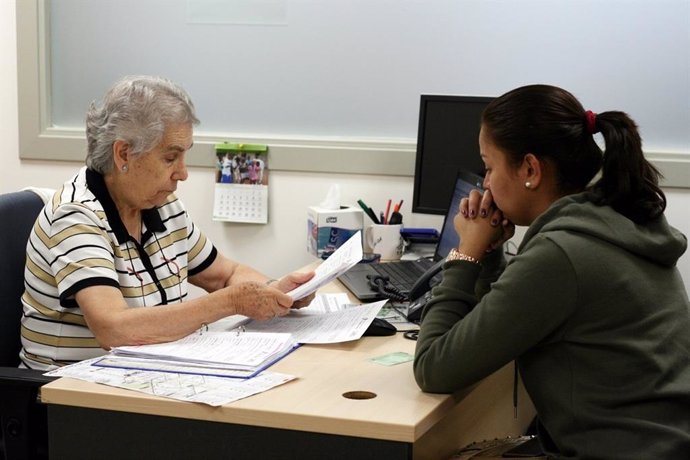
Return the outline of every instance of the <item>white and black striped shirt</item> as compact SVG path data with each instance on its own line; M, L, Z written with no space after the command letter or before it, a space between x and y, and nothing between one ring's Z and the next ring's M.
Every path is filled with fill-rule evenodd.
M163 206L143 211L141 244L129 235L106 188L102 175L84 167L56 193L40 214L28 240L25 276L25 291L22 297L24 312L21 329L23 347L20 354L23 364L29 368L48 369L105 354L88 328L74 296L77 291L90 286L105 285L119 288L128 307L148 307L184 301L188 292L187 277L206 269L216 257L216 250L189 218L181 202L172 194Z

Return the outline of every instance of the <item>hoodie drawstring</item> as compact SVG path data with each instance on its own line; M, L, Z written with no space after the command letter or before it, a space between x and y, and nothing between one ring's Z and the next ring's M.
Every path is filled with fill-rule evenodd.
M518 419L517 418L518 412L518 370L517 360L514 361L514 370L513 393L513 398L514 414L514 418Z

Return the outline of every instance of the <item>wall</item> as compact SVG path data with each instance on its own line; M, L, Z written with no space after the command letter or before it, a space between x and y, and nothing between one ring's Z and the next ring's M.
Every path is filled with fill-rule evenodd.
M690 57L681 51L690 11L686 0L520 0L327 0L277 0L285 9L262 26L230 16L243 2L203 0L64 0L49 2L53 123L62 127L81 126L84 108L122 73L161 73L183 85L193 97L204 131L266 135L412 139L416 134L419 92L495 96L519 84L540 81L564 86L580 97L583 104L598 112L612 107L635 114L636 121L642 125L647 148L657 152L690 152L690 108L682 103L690 94L683 81L690 71ZM109 24L127 24L127 33L112 37ZM653 72L640 72L641 68L664 68L663 78ZM615 93L599 82L615 82ZM200 19L200 13L213 14L213 18ZM140 46L157 40L157 46Z
M331 184L338 183L341 189L343 203L355 203L360 197L373 207L382 208L386 199L412 201L412 177L302 173L273 171L269 188L269 225L236 224L215 222L211 219L213 199L213 170L206 168L190 168L189 179L178 187L178 194L185 203L192 217L223 253L237 260L254 266L272 277L277 277L317 260L306 252L306 212L308 206L318 204L327 193ZM78 162L18 160L15 2L1 0L0 5L0 68L5 69L0 74L0 134L5 141L0 160L3 165L3 177L0 183L0 192L7 192L26 186L58 187L82 165ZM407 226L441 226L440 216L408 215L404 218Z
M215 222L210 219L213 194L212 170L205 168L191 168L188 181L180 185L178 192L196 221L222 252L240 261L251 264L272 277L276 277L315 260L306 251L306 207L318 203L327 192L330 184L339 183L343 193L343 202L354 203L359 197L375 207L381 207L388 198L403 199L410 204L412 196L412 178L404 176L356 175L291 172L273 172L269 195L269 225L232 224ZM3 167L0 183L0 194L27 186L57 187L82 165L77 162L19 160L18 148L15 1L1 0L0 5L0 70L0 134L4 147L0 154L0 163ZM690 189L666 189L669 202L667 215L669 220L686 234L690 234ZM440 216L407 215L405 223L409 226L441 226ZM679 263L686 285L690 287L690 256L686 254Z

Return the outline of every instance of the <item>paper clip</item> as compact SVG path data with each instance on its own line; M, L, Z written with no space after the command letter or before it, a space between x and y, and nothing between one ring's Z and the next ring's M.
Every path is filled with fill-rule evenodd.
M236 328L236 335L238 336L246 331L246 329L244 325L242 325Z
M206 323L202 323L200 328L199 331L199 335L203 335L204 332L208 332L208 324Z

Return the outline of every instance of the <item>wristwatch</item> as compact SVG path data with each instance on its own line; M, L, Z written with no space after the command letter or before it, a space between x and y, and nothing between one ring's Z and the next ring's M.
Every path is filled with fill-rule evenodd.
M480 265L480 261L473 257L466 254L460 252L455 248L451 249L451 250L446 258L446 261L462 260L471 262Z

